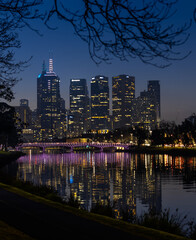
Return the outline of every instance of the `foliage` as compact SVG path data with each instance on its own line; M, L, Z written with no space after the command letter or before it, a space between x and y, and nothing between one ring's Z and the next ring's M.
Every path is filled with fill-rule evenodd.
M136 222L136 217L133 213L132 210L131 210L127 208L123 209L121 211L122 220L127 222L134 223Z
M15 147L19 140L19 136L17 131L15 119L15 112L14 107L12 107L5 103L0 103L0 144L4 145L3 146L3 150L4 148L6 151L8 146Z
M175 234L185 236L187 232L185 228L185 226L188 226L188 221L186 221L187 217L188 216L181 216L179 213L178 209L173 213L171 213L170 209L166 209L157 214L155 211L151 210L149 212L145 213L139 217L137 218L136 222L137 224L156 229L161 230Z
M70 198L69 198L67 202L66 200L66 204L69 204L67 205L77 208L81 207L80 206L80 204L77 198L74 198L73 194L71 194Z
M109 202L108 200L106 205L101 202L97 201L97 202L93 208L91 210L92 213L96 213L102 215L103 215L114 218L115 217L115 213L113 207L111 206L110 201Z
M148 139L149 133L150 132L141 125L137 125L134 129L133 134L136 138L137 140L137 145L140 146L145 143L145 140Z

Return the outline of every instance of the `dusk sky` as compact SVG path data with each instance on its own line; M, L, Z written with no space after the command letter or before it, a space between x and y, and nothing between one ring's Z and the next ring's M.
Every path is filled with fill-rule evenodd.
M89 55L87 45L75 35L71 25L54 19L53 25L58 27L57 31L48 29L41 23L34 25L44 36L40 36L34 32L28 29L21 29L19 35L22 42L22 47L17 52L17 58L23 60L33 56L29 67L19 75L23 79L14 87L15 98L10 105L18 106L20 98L25 98L29 100L31 110L36 109L37 99L37 76L41 73L43 60L45 60L48 69L49 50L53 53L54 66L54 70L61 79L61 96L65 99L67 109L69 106L69 84L71 78L86 78L89 86L92 77L96 75L103 75L108 76L111 85L112 76L116 76L120 74L127 74L135 77L136 82L136 97L142 91L146 89L148 80L160 80L161 90L161 120L172 120L179 123L196 111L196 47L196 23L193 23L190 31L190 38L180 50L185 53L192 51L191 55L182 61L174 61L171 66L163 69L142 63L139 59L130 59L127 63L116 59L112 59L111 64L103 63L97 65L92 61ZM196 6L196 0L180 0L176 7L178 11L175 18L175 23L179 26L190 19L193 15L193 11Z

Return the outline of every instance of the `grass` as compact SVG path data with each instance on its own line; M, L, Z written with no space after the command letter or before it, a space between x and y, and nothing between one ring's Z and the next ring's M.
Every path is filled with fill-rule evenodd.
M32 240L34 239L16 229L12 227L1 221L0 222L0 239L5 240Z
M113 218L101 215L100 214L90 213L81 209L76 208L63 204L59 202L55 202L48 199L43 198L43 197L32 194L20 189L6 184L0 183L0 187L34 201L42 203L59 209L81 217L93 221L95 221L101 224L109 226L113 228L119 229L123 231L127 232L139 239L139 238L143 238L151 240L159 239L160 240L183 240L188 239L183 237L168 233L158 230L156 230L134 224L129 223L119 220L113 219Z

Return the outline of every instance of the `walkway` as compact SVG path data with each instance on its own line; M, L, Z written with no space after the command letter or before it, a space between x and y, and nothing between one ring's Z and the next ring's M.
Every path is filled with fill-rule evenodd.
M138 239L125 232L106 226L100 224L66 212L57 209L46 205L41 203L38 203L15 194L1 188L0 189L0 219L9 225L12 226L30 236L36 239L65 239L69 238L74 239L102 239L108 237L111 239Z

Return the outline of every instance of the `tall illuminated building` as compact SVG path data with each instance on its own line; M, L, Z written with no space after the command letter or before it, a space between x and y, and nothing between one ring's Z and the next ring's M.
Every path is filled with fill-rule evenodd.
M76 78L78 79L71 79L70 82L70 106L69 117L68 128L69 136L75 137L87 132L88 129L89 131L89 99L88 90L87 86L86 79L80 79Z
M109 125L108 127L109 121L109 92L108 77L98 75L98 76L93 77L91 80L91 130L93 131L97 131L101 133L108 131Z
M150 80L152 81L148 81L148 90L149 96L151 99L153 106L154 104L153 114L153 118L155 122L155 126L156 124L158 125L160 121L161 116L160 103L160 82L157 80Z
M121 128L123 127L127 128L131 126L133 121L132 104L135 97L135 77L127 75L118 75L120 76L113 77L112 80L112 101L113 121L113 129Z
M139 125L149 130L153 129L157 126L159 126L160 118L160 85L159 81L155 80L157 81L148 81L147 91L140 92L140 96L135 99L132 108L133 113L134 111L134 125Z
M31 111L29 107L29 101L26 99L21 99L20 102L20 106L15 107L15 110L17 115L18 121L19 119L24 129L30 128L31 126L32 120L31 115Z
M57 134L56 129L58 128L60 120L60 100L61 102L60 93L60 80L56 73L53 70L53 59L49 58L49 71L46 71L45 63L43 63L42 73L38 75L37 82L37 114L40 121L40 140L45 141L51 140L57 137Z

